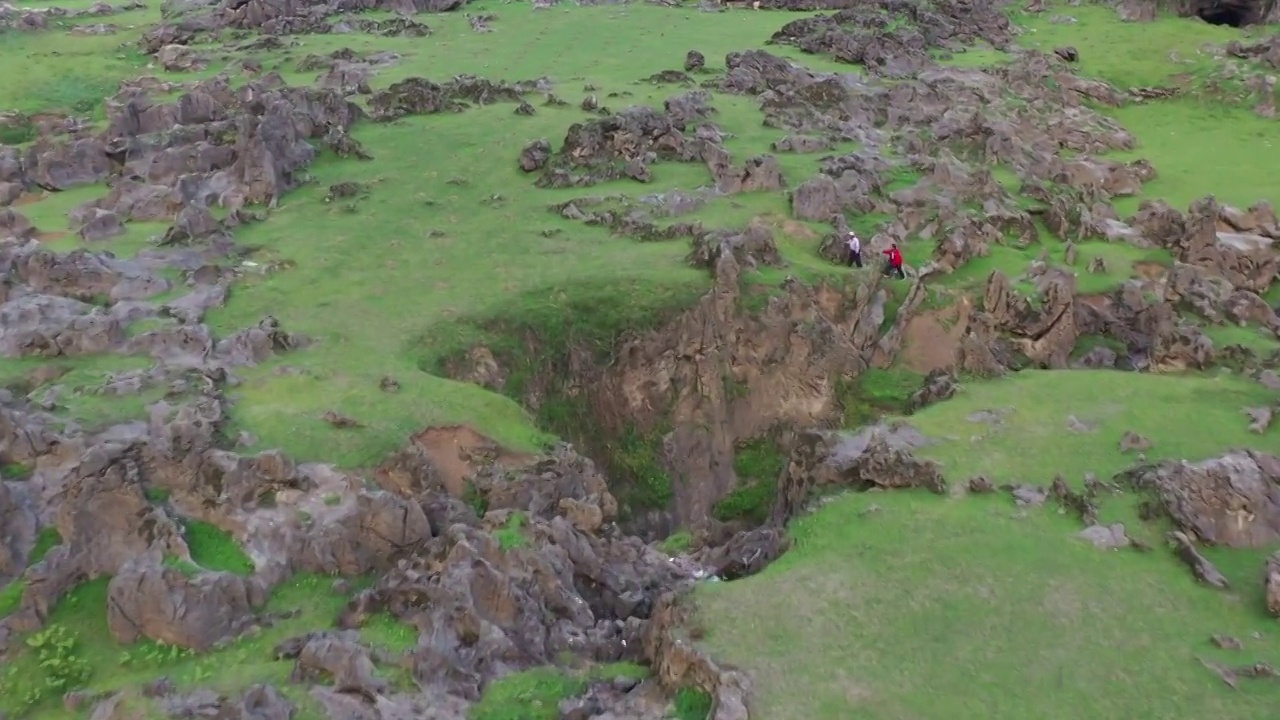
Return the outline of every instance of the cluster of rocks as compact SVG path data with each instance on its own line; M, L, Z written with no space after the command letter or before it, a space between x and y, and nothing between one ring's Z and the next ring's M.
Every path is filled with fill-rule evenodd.
M113 5L103 2L97 2L84 9L67 9L54 6L37 8L19 7L9 3L0 3L0 30L39 31L48 29L51 23L63 19L72 19L88 17L104 17L147 7L146 3L135 0L131 0L120 5ZM95 24L73 26L72 31L81 34L109 34L117 29L112 25L99 23Z
M59 597L82 580L109 575L107 618L112 634L124 644L147 638L204 651L218 646L269 619L262 608L273 587L298 572L380 576L372 588L355 594L331 631L320 631L285 642L276 655L297 662L297 678L331 678L335 686L313 692L333 713L345 705L376 718L423 711L438 698L451 698L458 719L490 680L520 669L577 658L596 661L642 660L651 618L663 594L678 590L689 575L639 539L612 528L617 506L595 466L564 447L515 475L499 466L480 473L472 481L488 511L479 517L471 505L446 493L429 458L410 447L397 457L395 470L413 481L383 490L326 465L296 464L276 451L245 457L218 447L226 410L216 388L185 405L152 407L150 421L120 425L92 434L56 429L48 416L7 395L0 399L0 460L33 468L27 481L1 483L5 526L0 578L20 577L25 587L19 610L0 622L0 651L17 634L40 626ZM421 641L402 661L422 690L395 689L377 676L370 649L349 632L382 610L421 630ZM165 558L193 562L181 529L181 518L197 518L220 527L240 541L257 568L251 576L180 569ZM55 527L63 542L26 569L38 527ZM520 542L509 548L496 537L516 513L524 517ZM193 703L192 695L160 691L168 703ZM207 695L197 704L216 705L241 701ZM106 708L119 703L127 693L103 701Z
M423 37L431 33L430 27L409 17L420 14L450 12L463 7L469 0L334 0L318 3L287 0L233 0L219 3L166 3L162 9L163 21L146 32L139 42L144 51L152 55L167 46L187 46L234 31L254 30L269 38L307 34L337 34L360 32L386 36ZM358 16L369 11L388 11L397 15L388 19L371 19Z
M616 114L571 126L560 148L553 153L547 140L533 141L522 150L518 165L526 172L541 171L535 185L547 188L582 187L625 178L648 183L652 178L651 166L661 161L704 163L708 167L716 191L721 194L781 190L787 187L776 158L770 155L752 157L739 167L723 144L727 134L707 120L717 112L710 104L711 94L704 90L691 90L667 99L662 112L650 107L635 106Z
M1260 548L1272 546L1280 536L1280 457L1256 451L1235 451L1200 462L1172 461L1140 466L1121 474L1120 478L1129 486L1150 497L1143 507L1146 517L1170 518L1179 529L1169 536L1176 552L1200 581L1220 589L1230 588L1229 580L1196 548L1197 544L1235 548ZM1280 552L1267 560L1263 578L1267 609L1280 617Z
M215 376L233 366L260 361L265 354L300 344L268 319L248 335L216 340L201 322L204 312L223 303L230 284L246 267L229 260L236 251L230 232L235 226L261 218L246 205L274 204L282 194L303 182L317 142L344 154L364 153L347 131L364 113L334 90L287 87L273 74L233 90L225 77L195 84L172 103L153 103L148 94L161 89L147 79L126 85L108 104L107 130L41 136L29 148L0 147L0 199L12 203L35 191L54 191L106 181L111 187L105 196L79 205L68 213L68 228L89 242L120 236L131 222L164 222L170 225L151 247L126 260L107 251L81 250L61 255L40 245L40 231L13 206L0 210L0 357L50 357L105 353L147 356L158 363L154 370L112 380L112 392L136 392L160 382L188 386L191 373ZM163 304L149 300L173 289L172 270L177 270L189 293ZM142 333L130 327L143 320L152 326Z
M900 427L875 427L851 438L825 432L803 434L779 483L781 491L770 522L761 528L700 539L701 550L678 563L614 526L618 505L594 464L564 446L522 469L490 464L469 478L476 497L469 503L447 492L435 457L414 442L390 459L373 483L322 464L296 464L275 450L248 457L220 448L226 408L216 386L186 404L153 406L150 421L117 425L95 434L57 428L50 417L9 394L0 398L0 461L29 465L32 475L22 482L0 482L4 527L0 551L0 577L24 582L21 606L0 623L0 654L16 635L40 626L59 597L85 579L109 575L107 625L122 644L149 638L206 652L273 620L264 607L272 588L299 572L378 577L371 587L354 593L332 627L285 640L274 651L333 717L391 718L432 712L432 717L461 719L489 682L513 671L573 659L650 662L663 687L699 687L714 696L719 718L746 719L747 677L717 664L683 635L683 590L708 573L729 579L755 573L786 550L785 524L822 489L924 487L943 493L947 487L936 464L910 456L919 437ZM146 695L171 712L240 717L270 709L287 715L293 705L272 686L255 686L235 695L179 690L162 680L99 698L94 717L127 717L132 699ZM601 682L565 706L579 717L661 718L670 696L654 683ZM256 565L250 576L198 569L181 531L184 517L212 523L239 541ZM376 613L388 613L420 631L417 645L400 656L363 643L356 631ZM55 527L63 542L27 568L40 527ZM388 666L406 668L416 688L390 682L382 673Z

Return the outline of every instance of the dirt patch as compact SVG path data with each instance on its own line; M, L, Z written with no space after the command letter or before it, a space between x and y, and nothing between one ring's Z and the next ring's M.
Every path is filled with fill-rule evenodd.
M1158 282L1166 279L1168 272L1167 267L1159 263L1147 261L1141 261L1133 264L1134 271L1141 277L1145 279Z
M465 425L429 427L413 437L412 441L424 449L430 459L440 473L446 488L450 494L459 497L463 494L466 479L483 467L497 462L508 468L517 468L529 465L538 459L534 455L514 452L502 447L494 441Z
M1077 301L1085 304L1092 308L1100 310L1108 308L1111 299L1106 295L1080 295L1076 297Z
M966 297L961 297L956 304L941 310L922 312L907 324L902 360L906 367L915 372L926 374L933 371L953 367L961 339L967 326L972 302Z
M796 220L773 213L767 213L754 217L753 221L762 222L772 229L790 238L801 240L817 240L822 236L805 224Z
M62 231L47 231L45 232L38 232L35 237L39 241L43 243L54 242L66 236L68 232Z

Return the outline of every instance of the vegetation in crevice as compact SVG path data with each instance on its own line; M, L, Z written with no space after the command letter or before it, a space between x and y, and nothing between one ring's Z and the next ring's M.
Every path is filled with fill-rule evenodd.
M920 387L923 381L923 375L904 368L892 367L887 369L872 368L855 377L842 379L837 383L836 396L842 408L840 423L841 427L851 429L874 423L883 416L901 414L905 412L907 401Z
M787 462L787 457L774 437L762 437L738 445L734 457L734 469L739 481L739 487L718 501L713 509L713 515L716 519L727 522L736 520L745 521L751 524L761 524L768 519L777 490L777 481Z

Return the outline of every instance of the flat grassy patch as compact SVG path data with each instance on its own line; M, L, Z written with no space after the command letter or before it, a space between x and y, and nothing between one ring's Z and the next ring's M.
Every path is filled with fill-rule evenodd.
M1200 664L1199 657L1233 664L1280 661L1280 649L1268 640L1275 627L1257 608L1261 593L1258 563L1223 567L1239 589L1230 595L1196 585L1189 572L1167 553L1103 552L1073 537L1080 524L1049 509L1020 515L1006 496L956 499L911 492L845 495L791 526L798 547L758 576L734 582L704 584L695 595L708 648L720 659L749 671L755 680L754 715L762 720L933 717L981 720L1076 720L1083 717L1262 717L1280 701L1280 686L1267 681L1245 682L1235 691ZM1219 633L1242 638L1245 652L1216 651L1208 638Z
M60 29L47 33L21 32L0 32L1 53L6 71L0 81L0 95L6 108L28 113L54 111L105 119L103 99L115 93L119 79L145 74L148 60L136 47L121 46L121 35L72 35ZM113 16L107 22L119 23L155 21L159 19L159 5L154 5L150 10ZM58 7L70 7L65 2Z
M1149 460L1166 458L1200 460L1233 446L1280 449L1275 438L1250 434L1241 407L1262 405L1274 394L1256 382L1228 374L1174 376L1101 370L1025 371L1000 380L966 383L954 399L925 408L911 417L909 422L936 442L917 453L941 462L948 477L958 482L981 473L996 482L1031 482L1047 484L1057 472L1076 484L1090 471L1105 479L1134 462L1134 454L1120 455L1119 440L1127 430L1139 433L1154 442L1146 454ZM1072 417L1091 430L1079 432L1067 428Z

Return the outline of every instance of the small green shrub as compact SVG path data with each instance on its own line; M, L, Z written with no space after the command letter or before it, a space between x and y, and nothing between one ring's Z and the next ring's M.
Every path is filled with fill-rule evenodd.
M771 511L776 494L777 480L787 462L787 457L772 439L763 438L751 441L736 450L734 460L734 469L741 483L738 488L721 499L713 509L713 515L721 521L744 520L757 524L765 522Z
M687 552L692 546L692 535L687 531L679 531L669 536L659 544L660 549L669 555L677 555Z
M483 497L474 484L468 481L465 486L463 494L463 501L473 509L477 516L483 518L487 511L487 500Z
M636 505L645 508L663 508L670 504L674 496L669 476L659 460L662 432L658 430L643 436L633 427L626 430L616 443L610 445L610 458L633 482L631 486L621 491L622 495Z
M18 463L11 463L6 465L0 465L0 480L19 481L27 480L33 471L28 466Z
M710 714L713 702L710 695L700 690L692 688L683 688L677 692L674 703L676 716L679 720L706 720Z
M24 122L20 124L4 125L0 126L0 145L21 145L34 140L37 134L36 128L29 122Z
M166 502L170 496L170 492L168 489L156 487L148 487L144 489L144 496L151 504L158 504Z
M526 520L522 513L517 512L512 514L504 527L494 533L501 547L504 551L525 546L528 542L523 529Z
M713 517L724 522L735 520L745 520L754 524L762 524L767 520L776 496L776 482L772 480L752 480L733 491L717 502L713 509Z
M510 675L496 680L487 687L479 702L472 706L469 715L470 720L554 720L559 717L558 702L581 693L585 688L585 681L566 674L556 668L542 667Z
M55 527L50 526L41 529L37 535L36 541L27 563L28 567L32 566L42 561L49 551L62 543L62 537Z
M380 646L392 652L404 652L412 649L417 644L418 638L417 628L401 621L389 613L379 612L368 618L361 626L360 630L362 640L373 645Z

